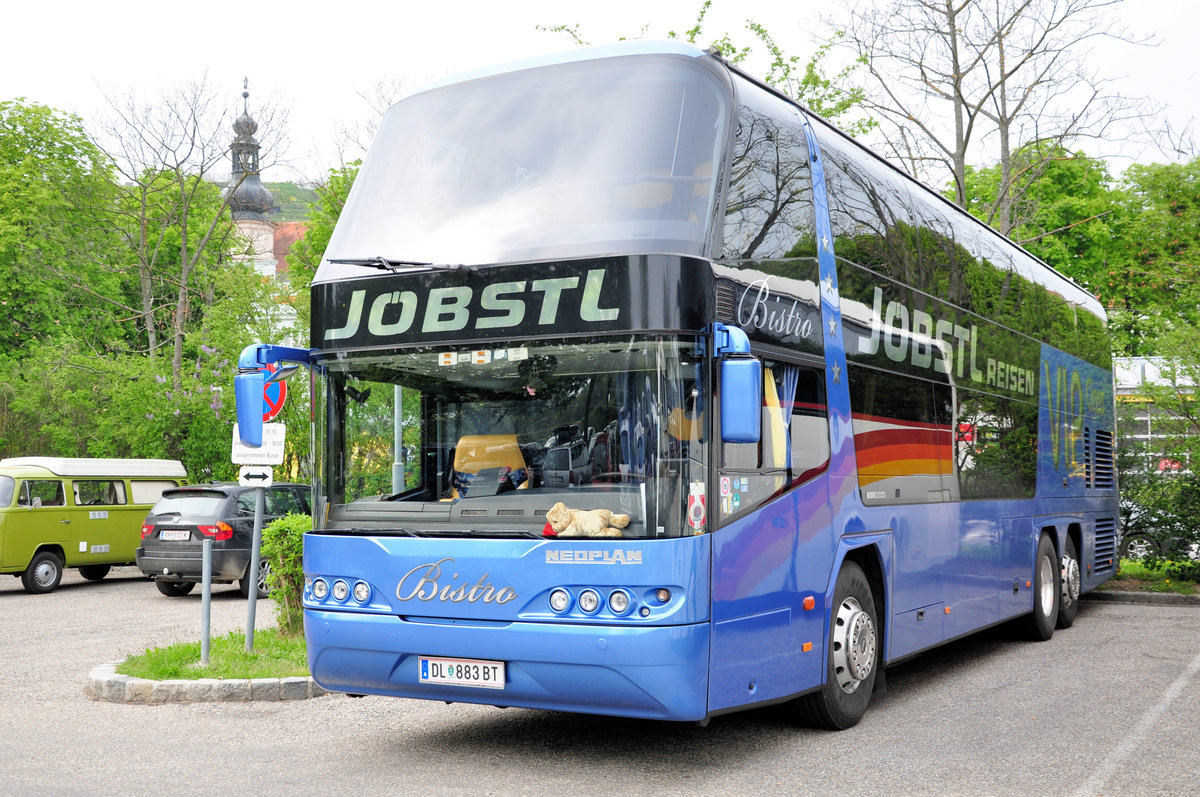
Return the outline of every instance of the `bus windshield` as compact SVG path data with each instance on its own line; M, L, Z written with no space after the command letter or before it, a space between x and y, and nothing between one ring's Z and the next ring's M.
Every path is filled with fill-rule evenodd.
M397 103L385 116L327 250L317 282L362 275L361 267L328 261L359 261L379 257L402 262L470 265L611 254L655 252L703 255L713 213L722 147L726 136L729 90L711 69L691 58L656 55L615 58L603 62L524 70L419 93Z
M703 515L685 518L691 484L701 491L706 467L705 364L693 341L628 336L557 341L490 343L485 349L421 348L386 353L344 354L323 363L324 390L317 391L319 434L326 436L317 465L318 490L329 503L326 528L426 535L553 536L562 531L549 526L546 514L557 502L576 510L610 510L618 519L604 527L605 536L616 538L675 536L705 531Z

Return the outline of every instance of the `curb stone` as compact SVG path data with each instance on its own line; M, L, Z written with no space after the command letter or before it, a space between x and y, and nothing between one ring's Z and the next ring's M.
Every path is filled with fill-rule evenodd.
M1079 597L1084 601L1182 606L1200 606L1200 595L1187 595L1175 593L1162 593L1135 591L1101 590L1094 590Z
M88 696L95 701L152 705L175 703L214 702L287 701L319 697L329 693L309 677L296 677L257 679L183 679L158 681L117 674L115 668L121 662L110 662L96 667L91 671L87 688Z

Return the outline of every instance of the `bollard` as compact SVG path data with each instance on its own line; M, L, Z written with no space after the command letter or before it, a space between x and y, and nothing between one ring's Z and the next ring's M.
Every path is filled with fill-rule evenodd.
M213 540L207 536L202 543L202 598L201 639L201 664L206 667L209 662L210 649L211 611L212 554Z

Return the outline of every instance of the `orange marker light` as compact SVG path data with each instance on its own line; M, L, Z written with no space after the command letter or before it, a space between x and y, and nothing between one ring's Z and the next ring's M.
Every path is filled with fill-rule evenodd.
M810 641L802 644L802 652L811 652L813 645Z
M951 608L949 607L944 607L944 613L947 615L951 613Z
M1029 588L1032 586L1032 582L1031 581L1027 581L1026 583L1026 587Z
M815 607L815 598L812 596L806 596L803 600L803 608L806 610L813 610Z

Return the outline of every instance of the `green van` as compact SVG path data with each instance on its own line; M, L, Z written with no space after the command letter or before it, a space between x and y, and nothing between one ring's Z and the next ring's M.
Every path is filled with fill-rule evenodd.
M144 519L164 489L187 483L185 467L176 460L24 457L0 459L0 572L21 577L27 593L49 593L59 585L64 567L78 567L82 576L90 580L103 579L113 565L134 565Z

